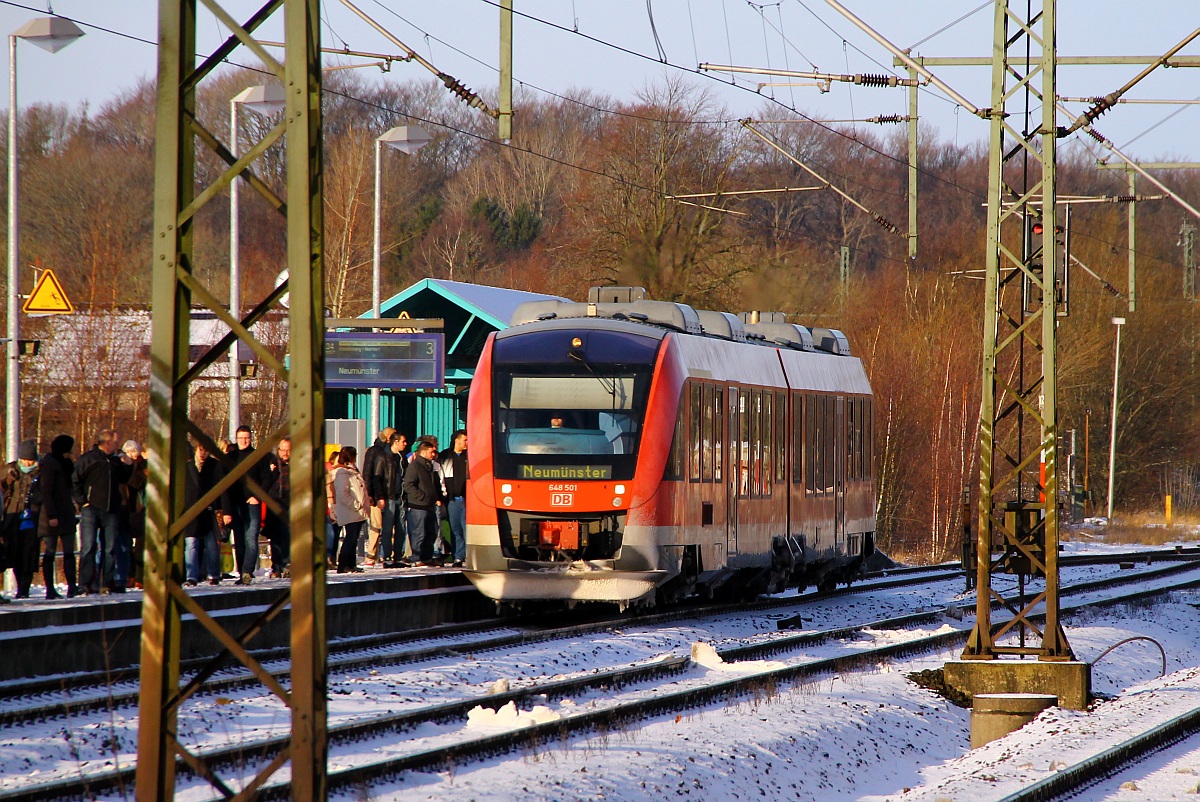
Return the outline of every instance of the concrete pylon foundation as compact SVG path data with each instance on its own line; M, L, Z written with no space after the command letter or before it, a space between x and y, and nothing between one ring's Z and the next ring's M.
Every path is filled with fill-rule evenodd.
M948 661L944 667L944 680L946 685L973 699L977 694L1040 694L1057 696L1059 706L1069 709L1084 710L1088 705L1090 690L1090 665L1079 661L1056 661L994 659L990 660L966 660Z

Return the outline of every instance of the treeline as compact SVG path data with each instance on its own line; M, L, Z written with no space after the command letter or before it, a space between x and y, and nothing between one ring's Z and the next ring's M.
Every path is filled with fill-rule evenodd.
M519 95L511 146L494 143L494 121L462 105L435 82L381 83L340 71L327 76L325 103L326 306L337 317L358 315L370 306L375 137L396 125L420 123L434 140L416 155L383 153L383 297L430 276L583 298L589 286L610 283L643 285L655 299L684 301L702 309L785 311L793 322L843 329L866 366L876 393L876 471L880 481L880 542L899 553L940 559L958 549L963 492L977 493L985 232L986 147L954 145L923 128L919 142L920 248L915 263L906 258L907 134L812 123L765 104L758 127L825 180L820 181L737 122L704 91L682 81L663 81L630 102L581 91L566 99ZM1073 268L1070 315L1059 322L1059 431L1075 433L1081 486L1086 452L1099 509L1106 484L1115 315L1124 315L1115 495L1119 509L1153 508L1167 491L1185 508L1196 503L1196 305L1183 294L1182 209L1168 200L1138 204L1136 312L1127 308L1126 205L1090 204L1073 208L1072 252L1089 269ZM54 268L75 304L91 311L146 306L150 290L155 98L152 85L142 85L97 110L34 105L19 120L22 261ZM144 384L144 377L105 377L99 347L79 355L73 387L87 403L24 396L24 413L86 439L98 424L145 428L145 408L132 410L104 383ZM267 293L284 264L285 238L280 215L249 188L242 190L241 264L247 308ZM219 297L228 297L229 219L227 195L199 213L195 235L195 271ZM1098 170L1086 150L1062 147L1060 195L1124 195L1124 173ZM233 71L208 82L199 98L198 119L224 141L228 136L230 98L255 80ZM286 164L276 145L253 168L270 185L281 188ZM240 153L275 124L244 111ZM206 187L221 170L218 158L197 146L197 185ZM1193 203L1200 202L1196 177L1181 171L1162 178ZM33 360L24 368L31 383L45 367ZM875 214L869 215L827 186L827 181Z

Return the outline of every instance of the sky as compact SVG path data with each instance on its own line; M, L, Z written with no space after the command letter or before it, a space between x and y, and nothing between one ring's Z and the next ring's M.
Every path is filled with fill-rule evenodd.
M728 73L697 73L699 62L835 73L892 73L892 56L823 0L784 0L760 5L739 0L514 0L514 78L537 93L587 89L624 101L676 74L709 88L730 119L767 115L764 98L768 95L811 116L833 121L907 113L907 91L834 84L827 94L812 86L756 88L759 77L742 75L734 87ZM157 4L151 0L54 0L53 11L81 23L88 35L52 56L24 42L18 47L18 106L36 103L88 104L97 109L156 72ZM494 0L442 0L420 3L395 0L353 0L362 11L439 68L481 92L497 84L498 10ZM1159 55L1175 45L1200 22L1200 11L1193 0L1145 0L1129 15L1130 3L1113 0L1059 0L1059 55ZM893 0L845 0L844 5L895 45L925 56L985 56L991 49L992 4L976 0L897 3ZM1142 160L1200 160L1200 149L1191 133L1200 121L1200 106L1122 104L1101 117L1095 127L1126 153ZM398 48L336 0L323 3L323 45L394 54ZM936 128L943 141L985 142L988 126L930 86L921 96L920 117ZM1117 89L1142 69L1131 66L1063 67L1059 71L1059 94L1070 97L1102 95ZM1128 98L1194 100L1200 93L1192 68L1158 69L1128 94ZM938 68L937 75L977 107L990 106L990 73L987 67ZM27 20L46 13L45 0L0 0L0 27L11 33ZM206 52L225 36L215 18L200 5L200 49ZM384 81L429 77L421 66L397 63L389 74L370 71ZM223 5L236 19L245 20L260 4L227 0ZM1187 45L1180 53L1200 56L1200 41ZM276 19L264 35L281 39ZM252 61L243 48L234 60ZM882 126L861 124L879 133ZM1084 104L1069 104L1079 114Z

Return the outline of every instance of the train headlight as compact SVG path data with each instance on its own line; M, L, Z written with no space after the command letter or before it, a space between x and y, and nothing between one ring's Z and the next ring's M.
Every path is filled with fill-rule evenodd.
M504 494L510 494L512 491L512 484L506 483L501 485L501 492Z
M509 507L513 504L513 500L511 496L505 496L503 499L504 506Z
M617 495L624 495L626 491L625 485L621 484L617 484L614 489L614 490Z
M613 502L613 506L616 507L620 507L622 504L622 499L619 497L614 497Z

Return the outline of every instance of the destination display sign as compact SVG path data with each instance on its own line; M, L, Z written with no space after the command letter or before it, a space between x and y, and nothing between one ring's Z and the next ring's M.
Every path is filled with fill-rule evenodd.
M361 389L441 389L445 382L444 335L439 333L327 332L325 338L326 386L330 388Z
M605 480L610 479L612 469L610 465L533 465L523 464L519 466L520 478L524 480Z

